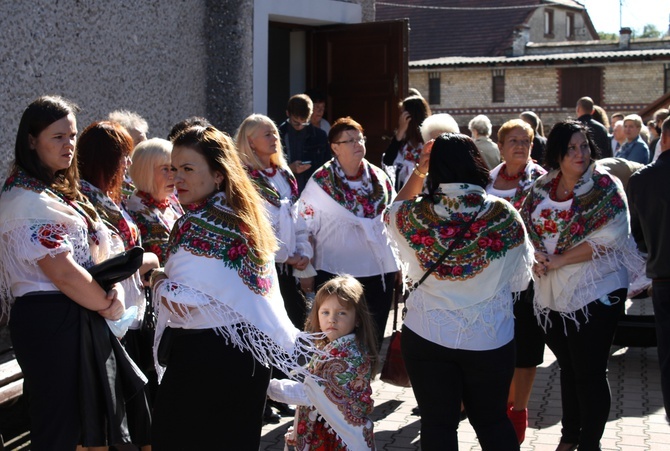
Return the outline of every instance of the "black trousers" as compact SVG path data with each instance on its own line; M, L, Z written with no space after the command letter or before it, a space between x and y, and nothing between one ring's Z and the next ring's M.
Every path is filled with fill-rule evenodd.
M652 282L652 296L656 326L657 342L657 348L661 377L661 387L666 415L670 417L670 279L661 281L657 279Z
M167 368L158 390L154 406L152 441L154 451L228 450L259 451L263 413L271 371L256 361L251 354L229 345L211 329L199 331L189 331L185 334L176 334L172 342Z
M368 308L372 316L376 330L378 351L381 349L384 333L390 310L393 298L393 291L396 272L379 275L364 277L355 277L364 286L364 292ZM316 285L317 290L322 285L337 275L325 271L317 270Z
M421 414L421 450L426 451L447 451L458 450L457 428L459 424L462 401L483 450L505 451L510 450L519 450L519 444L513 427L506 414L508 393L514 370L515 356L514 340L496 350L474 351L447 348L422 338L407 327L403 325L402 352Z
M47 450L74 450L80 441L81 425L79 394L80 342L80 306L62 294L49 294L47 295L26 296L17 298L12 308L9 328L17 360L24 374L24 387L28 397L31 428L31 449L36 451Z
M288 265L277 264L276 267L278 275L279 288L283 298L285 308L290 319L294 326L300 330L304 329L307 311L305 299L299 289L295 278L293 275L293 269Z
M627 289L620 289L608 294L611 305L607 305L597 300L588 304L588 318L578 311L579 328L572 320L564 320L558 312L550 312L549 318L553 324L546 330L546 343L557 358L560 370L562 413L562 433L561 442L578 444L580 451L600 450L599 444L610 412L611 396L607 375L607 367L612 343L618 320L625 306Z

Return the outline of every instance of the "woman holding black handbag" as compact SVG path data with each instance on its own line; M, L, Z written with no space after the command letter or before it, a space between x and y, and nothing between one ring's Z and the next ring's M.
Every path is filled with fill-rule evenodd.
M403 355L421 413L421 445L423 450L458 450L457 430L462 400L483 450L519 450L519 445L514 430L506 414L507 395L514 369L512 294L529 281L533 253L518 212L508 203L486 193L484 189L489 182L488 171L474 142L465 135L448 133L425 145L419 163L384 218L389 232L396 243L402 261L406 263L405 278L412 291L407 301L407 314L404 321L402 347ZM426 177L426 193L419 196Z

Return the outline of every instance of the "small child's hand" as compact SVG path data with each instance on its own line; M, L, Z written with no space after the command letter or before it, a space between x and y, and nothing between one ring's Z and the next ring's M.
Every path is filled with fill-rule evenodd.
M295 446L297 445L297 441L295 436L294 427L290 426L287 431L284 437L285 441L288 446Z

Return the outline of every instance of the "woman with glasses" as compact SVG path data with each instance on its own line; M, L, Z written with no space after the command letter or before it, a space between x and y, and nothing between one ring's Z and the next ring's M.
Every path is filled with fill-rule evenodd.
M387 234L382 223L381 214L390 203L395 194L388 176L379 168L365 160L366 148L362 126L351 118L340 118L333 124L328 137L334 158L315 171L300 198L300 210L314 243L314 266L317 271L316 282L317 287L339 274L346 273L355 277L364 287L369 307L375 321L378 343L381 344L391 303L395 276L399 267L390 246Z
M626 198L620 182L595 163L597 150L585 125L576 121L566 121L555 124L547 139L546 165L552 170L536 180L522 208L522 214L535 250L534 311L546 333L546 343L555 355L561 369L562 433L557 451L580 450L600 450L599 442L609 415L611 398L607 376L608 358L617 322L626 301L629 276L627 268L635 272L641 271L642 265L630 235L629 218Z

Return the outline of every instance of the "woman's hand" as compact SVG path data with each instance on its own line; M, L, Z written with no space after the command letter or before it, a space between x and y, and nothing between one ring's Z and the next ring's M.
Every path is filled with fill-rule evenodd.
M98 313L105 318L113 321L117 320L121 318L125 311L124 303L122 299L123 290L117 282L113 287L107 294L106 299L110 301L110 303L108 307L102 310L99 310Z
M396 140L401 141L405 139L407 130L409 126L409 122L411 121L411 115L406 111L402 111L400 115L399 120L398 128L395 133Z
M309 258L304 256L298 256L297 258L297 262L293 265L295 269L300 270L304 270L310 262Z
M554 254L550 255L545 253L540 252L536 252L535 255L536 262L533 267L534 272L539 276L546 275L549 271L557 269L566 265L565 256L560 254Z
M424 144L419 158L418 169L421 173L426 174L428 173L429 167L430 156L435 140L433 139Z
M303 164L303 162L297 160L288 165L291 171L292 171L294 175L296 175L304 172L310 168L312 164L306 163L308 164Z
M307 278L299 278L300 288L305 294L312 293L315 291L315 277L309 277Z

